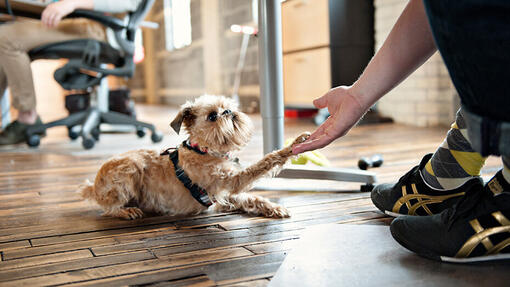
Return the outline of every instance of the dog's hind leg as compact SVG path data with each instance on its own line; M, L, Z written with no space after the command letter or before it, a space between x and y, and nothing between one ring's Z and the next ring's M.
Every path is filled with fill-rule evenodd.
M131 206L130 202L137 202L138 196L137 187L135 183L136 181L133 177L129 178L125 177L121 180L116 180L114 176L107 178L103 177L98 179L93 186L84 187L87 189L82 188L82 197L89 199L94 200L102 207L104 211L103 215L127 219L134 219L143 217L143 211L137 207Z
M255 195L250 194L243 192L244 193L226 195L228 196L219 200L218 201L215 207L216 211L225 212L239 210L255 215L259 215L267 217L278 218L282 218L289 217L290 215L289 211L284 207L275 203L270 202L269 200L263 197Z

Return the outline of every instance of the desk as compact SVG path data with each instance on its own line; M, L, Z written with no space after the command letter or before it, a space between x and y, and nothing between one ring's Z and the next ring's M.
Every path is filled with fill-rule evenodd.
M259 40L259 67L260 89L260 106L263 125L263 145L265 154L283 147L284 108L283 99L283 86L281 28L281 0L258 0ZM282 170L278 177L289 178L334 180L341 181L360 182L365 184L360 190L367 191L371 190L372 184L376 182L376 176L374 173L354 169L316 168L301 168L293 167Z

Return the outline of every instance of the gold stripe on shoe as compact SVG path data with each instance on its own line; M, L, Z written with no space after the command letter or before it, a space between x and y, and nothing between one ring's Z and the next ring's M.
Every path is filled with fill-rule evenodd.
M474 219L469 222L472 227L476 233L469 238L459 250L455 256L457 258L468 258L473 251L481 242L487 250L486 255L491 255L496 254L508 246L510 246L510 238L506 239L494 246L488 237L495 234L504 233L510 232L510 221L499 211L492 213L492 216L502 225L500 226L485 229L482 227L477 219Z
M430 196L432 195L419 194L414 183L410 185L414 194L407 194L406 186L402 186L402 197L397 200L392 209L392 212L399 213L401 207L405 204L408 209L408 215L416 215L416 210L421 207L422 207L428 215L433 215L427 204L439 203L443 201L454 197L463 196L466 192L461 192L453 194L446 195ZM417 200L418 202L412 205L411 204L410 200Z

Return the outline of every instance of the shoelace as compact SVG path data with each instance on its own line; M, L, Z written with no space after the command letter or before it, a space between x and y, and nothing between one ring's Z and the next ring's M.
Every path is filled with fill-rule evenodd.
M400 178L398 182L397 181L397 185L401 185L402 182L406 182L411 175L420 167L418 166L416 166L413 168Z

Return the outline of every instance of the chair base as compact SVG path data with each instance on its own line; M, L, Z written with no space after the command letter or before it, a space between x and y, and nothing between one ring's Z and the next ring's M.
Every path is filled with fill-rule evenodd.
M111 111L105 112L100 111L98 108L90 108L85 111L74 113L65 118L44 124L30 127L26 133L27 144L32 147L37 147L40 143L40 139L39 135L44 133L49 128L57 126L66 126L68 129L70 138L75 139L80 136L82 137L82 146L86 149L91 149L99 138L100 131L99 126L103 123L115 125L130 125L135 127L137 131L137 135L141 137L145 135L144 129L149 129L151 132L151 139L154 143L162 141L163 135L155 129L154 125L139 121L132 117L127 115ZM81 131L78 133L73 130L73 127L81 125Z

